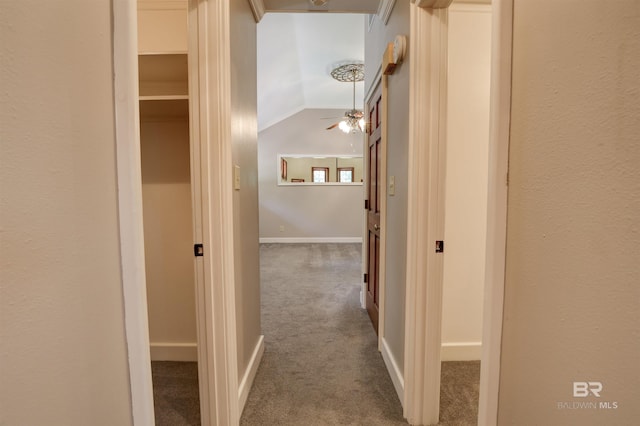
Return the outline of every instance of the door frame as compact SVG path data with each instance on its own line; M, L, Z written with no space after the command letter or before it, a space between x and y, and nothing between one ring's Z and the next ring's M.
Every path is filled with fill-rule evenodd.
M128 359L133 425L155 425L153 397L147 304L142 204L142 191L139 114L137 16L137 2L122 0L114 0L112 4L113 34L113 57L117 185L121 272Z
M240 419L239 384L237 358L236 302L235 297L233 200L233 171L231 137L231 115L230 22L229 1L215 1L189 0L189 90L191 130L194 194L195 235L204 244L204 255L196 273L196 286L198 341L198 364L202 425L237 425Z
M410 32L411 43L410 110L407 269L405 331L405 382L404 415L411 424L437 424L439 417L441 359L442 287L442 257L435 253L435 241L444 238L444 176L446 137L446 111L447 35L448 8L454 0L412 0ZM511 86L511 63L513 0L492 0L492 43L490 109L489 167L486 271L485 276L482 357L478 424L490 426L497 423L505 276L507 189Z
M435 255L433 243L442 233L442 215L436 211L426 215L429 197L437 197L443 178L437 178L433 155L444 142L442 82L442 70L446 63L446 9L452 0L411 0L411 65L410 134L409 198L407 272L407 311L405 326L404 404L406 417L412 422L425 424L437 422L439 394L442 263ZM189 37L198 39L199 82L199 123L202 175L200 192L209 196L202 206L205 253L198 296L198 305L206 308L198 311L199 341L199 357L209 365L203 385L209 394L204 403L216 417L202 420L204 425L238 424L239 418L236 333L233 270L233 230L230 198L232 185L229 128L214 124L230 122L229 66L215 67L218 63L229 64L229 6L227 1L214 2L189 0L190 17L196 12L198 27ZM137 83L137 13L135 1L114 0L112 4L114 28L114 81L119 217L123 291L133 419L135 425L154 425L145 283ZM497 418L504 283L511 72L511 53L513 0L493 0L492 72L487 255L479 416L479 425L494 425ZM432 268L421 267L425 257ZM257 23L262 14L254 8Z
M382 155L380 162L380 177L379 181L380 187L380 246L378 270L378 340L378 350L382 352L384 335L385 312L386 252L386 229L387 195L387 184L386 180L387 164L387 91L386 79L382 74L382 67L380 66L364 99L365 111L365 118L369 115L368 104L376 92L378 87L381 86L381 141L380 151ZM365 170L364 176L368 176L368 132L364 132L363 137L363 146ZM368 248L368 238L363 238L363 267L364 273L368 273L367 253ZM363 281L361 301L363 309L366 309L366 284ZM368 216L365 208L364 219L364 235L368 235ZM363 193L363 198L367 201L367 192L366 189Z
M238 382L233 244L232 180L230 134L230 70L228 66L216 67L218 63L229 64L229 6L227 1L215 2L189 0L189 82L190 130L194 216L194 237L204 245L204 256L195 262L197 323L198 331L198 370L200 391L201 423L205 425L238 425L240 416ZM133 423L138 426L155 424L147 310L142 208L138 83L137 2L128 0L114 0L112 4L116 154L123 296Z
M480 426L491 426L497 424L500 375L500 365L504 302L506 255L509 154L511 109L513 24L513 0L492 0L492 30L491 65L489 159L487 219L487 232L483 318L483 333L478 424Z
M440 392L443 253L435 253L436 240L444 240L444 195L447 94L447 33L448 7L451 1L426 3L415 0L410 6L410 58L409 141L407 243L407 272L405 298L404 415L411 424L438 424Z

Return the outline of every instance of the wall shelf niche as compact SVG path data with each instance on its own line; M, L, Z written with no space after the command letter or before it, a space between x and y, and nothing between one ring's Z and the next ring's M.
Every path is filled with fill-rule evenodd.
M188 99L186 98L170 99L141 99L139 107L140 109L140 117L142 121L162 121L187 120L189 115L189 106Z
M156 53L152 54L139 54L139 84L140 116L142 121L151 121L187 119L189 114L188 101L188 62L186 53Z
M142 54L138 56L139 60L139 92L141 99L152 97L181 96L186 99L188 96L188 65L187 52L176 54Z

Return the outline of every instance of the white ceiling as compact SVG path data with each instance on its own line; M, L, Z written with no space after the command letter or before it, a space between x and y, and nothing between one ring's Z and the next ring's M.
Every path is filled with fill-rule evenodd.
M315 108L338 108L344 111L352 108L353 84L335 81L329 74L336 65L347 62L364 61L364 37L367 14L327 13L266 13L257 28L258 116L258 129L262 130L304 109ZM304 6L305 11L311 4L306 0L265 0L266 10L277 7L285 9ZM336 7L347 3L353 7L366 4L377 10L377 1L353 0L330 0L329 4ZM362 108L363 90L363 81L356 84L356 108Z

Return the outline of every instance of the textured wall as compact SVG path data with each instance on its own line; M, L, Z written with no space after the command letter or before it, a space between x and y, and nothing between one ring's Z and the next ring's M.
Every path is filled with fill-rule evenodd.
M2 89L0 97L0 219L0 425L128 425L132 423L123 313L123 301L119 251L115 153L111 25L111 1L96 0L91 2L71 1L0 1L0 78Z
M633 425L640 419L640 372L638 363L640 351L640 176L640 78L640 3L634 0L619 0L603 6L601 1L516 0L514 12L513 81L506 279L499 409L499 424L562 425ZM600 381L603 386L601 397L573 398L573 381ZM576 408L573 403L597 403L596 408ZM600 403L616 403L617 409L600 408Z
M362 238L363 216L363 186L323 186L277 186L278 154L331 155L362 155L362 134L346 134L337 129L326 131L325 127L338 119L322 120L323 117L341 117L345 110L311 110L303 111L261 132L259 138L260 219L260 237L271 238L328 238L332 237L347 238ZM280 225L284 226L284 232L280 232ZM310 176L306 175L306 182L310 181Z

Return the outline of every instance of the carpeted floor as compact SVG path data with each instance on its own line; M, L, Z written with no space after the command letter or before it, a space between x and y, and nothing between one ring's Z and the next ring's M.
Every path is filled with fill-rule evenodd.
M377 348L377 339L367 314L359 305L361 273L361 246L356 244L266 244L261 246L262 322L266 350L241 420L242 426L259 425L405 425L401 405Z
M302 425L407 425L402 415L402 408L377 348L377 339L366 313L359 305L361 248L360 244L262 244L261 249L262 323L266 349L241 419L241 426ZM154 396L156 400L156 425L161 426L199 425L196 363L157 363L153 362ZM476 425L479 375L479 362L442 363L441 426Z
M440 426L465 426L477 424L480 374L480 361L471 361L469 362L443 362L441 372L440 415Z
M197 362L176 362L154 361L152 365L152 375L156 426L200 426L200 421Z

